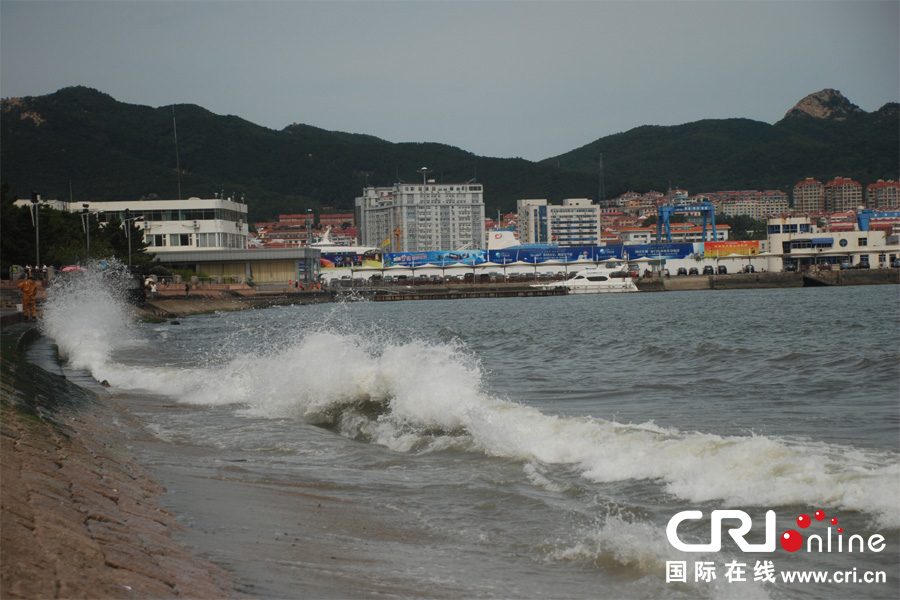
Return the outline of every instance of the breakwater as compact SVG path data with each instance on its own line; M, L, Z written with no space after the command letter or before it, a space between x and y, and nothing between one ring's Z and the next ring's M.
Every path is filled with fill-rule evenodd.
M174 515L156 501L164 490L129 452L127 438L142 427L110 396L102 398L88 390L73 384L56 363L55 347L44 344L42 366L33 365L34 350L26 361L25 351L40 340L37 328L22 326L6 329L2 336L2 434L0 438L0 461L2 468L0 526L0 596L7 598L204 598L240 596L226 571L189 551L171 537L180 528Z

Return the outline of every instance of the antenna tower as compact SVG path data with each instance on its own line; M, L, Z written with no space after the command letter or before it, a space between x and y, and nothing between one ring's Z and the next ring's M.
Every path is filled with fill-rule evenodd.
M603 161L603 157L602 152L599 157L599 181L598 200L598 204L603 205L605 202L604 177Z
M177 127L175 117L175 107L173 103L172 107L173 123L174 140L175 144L176 162L177 181L178 191L178 200L182 200L181 189L180 174L181 174L178 148L177 133Z

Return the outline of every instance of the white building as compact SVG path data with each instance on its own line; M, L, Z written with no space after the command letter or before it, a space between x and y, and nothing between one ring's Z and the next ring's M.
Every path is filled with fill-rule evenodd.
M202 199L194 197L184 200L159 200L92 202L87 204L87 210L98 218L102 225L115 218L122 220L127 218L136 220L136 224L143 232L144 240L149 246L148 250L159 255L171 251L230 249L247 249L249 236L246 204L226 199ZM70 203L67 209L71 212L82 212L85 206L80 203Z
M397 183L390 187L366 187L362 196L355 199L359 245L381 247L387 251L408 252L445 251L459 249L484 249L485 241L483 185L473 183L437 184L430 181L420 184Z
M587 198L563 199L562 205L550 205L546 199L521 199L517 201L519 238L522 243L555 243L560 246L591 246L600 244L600 207Z
M900 246L896 237L883 230L862 231L857 228L849 231L834 231L820 232L814 222L807 216L784 218L770 218L767 223L767 256L777 257L783 265L792 265L801 271L826 265L832 266L868 264L872 268L882 268L887 267L900 256Z

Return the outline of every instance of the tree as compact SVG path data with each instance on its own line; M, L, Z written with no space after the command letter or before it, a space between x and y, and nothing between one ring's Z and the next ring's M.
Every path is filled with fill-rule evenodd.
M123 262L128 260L128 241L126 232L120 220L114 219L102 228L94 214L86 219L84 213L71 213L54 209L42 204L39 213L40 258L42 263L59 267L86 262L91 259L115 258ZM4 276L8 276L10 267L14 265L24 266L36 263L37 255L35 228L30 207L15 206L15 198L9 194L9 185L4 182L0 188L0 267ZM132 264L147 267L155 258L147 252L142 230L131 221L131 246ZM88 246L88 232L90 241L90 250Z

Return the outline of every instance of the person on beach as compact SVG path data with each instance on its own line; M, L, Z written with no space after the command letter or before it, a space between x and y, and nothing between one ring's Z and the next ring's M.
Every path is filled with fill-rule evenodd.
M22 299L23 311L27 321L36 321L36 301L37 285L33 279L30 271L25 280L18 284L18 288L22 291Z
M158 290L156 282L152 282L150 289L151 291L151 298L156 299L158 295Z
M189 294L190 288L190 286L187 282L185 285L185 297L187 298Z

